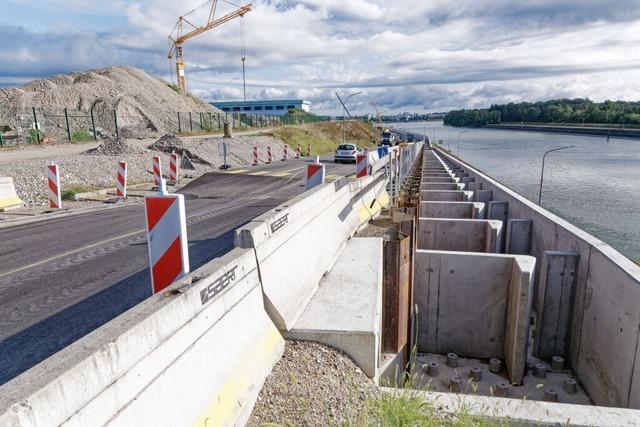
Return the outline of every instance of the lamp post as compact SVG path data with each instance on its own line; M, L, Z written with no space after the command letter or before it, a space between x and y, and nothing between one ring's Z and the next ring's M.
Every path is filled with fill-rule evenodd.
M459 158L460 154L460 139L461 135L471 130L472 129L466 129L466 130L459 132L457 136L457 154L456 154Z
M545 152L542 158L542 166L540 178L539 194L538 203L541 207L541 201L543 185L544 172L545 162L546 156L550 153L556 151L573 148L575 146L573 145L569 146L561 147L551 149Z
M336 91L336 95L338 98L343 107L342 123L343 145L346 141L344 140L346 139L345 132L345 113L349 114L350 118L351 116L346 107L346 104L351 97L364 93L362 92L357 92L350 95L343 101L340 97Z

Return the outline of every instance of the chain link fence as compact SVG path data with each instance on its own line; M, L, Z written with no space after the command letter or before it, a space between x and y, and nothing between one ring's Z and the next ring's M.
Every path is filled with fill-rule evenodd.
M288 125L311 123L330 120L329 118L311 115L251 115L239 113L195 112L177 112L172 116L164 118L161 123L152 123L144 117L105 109L86 111L71 109L50 109L39 107L31 107L20 110L10 117L0 117L0 147L27 144L49 144L100 140L108 137L115 138L143 138L155 136L159 133L172 133L180 135L214 134L223 132L224 123L231 123L236 131L253 130Z

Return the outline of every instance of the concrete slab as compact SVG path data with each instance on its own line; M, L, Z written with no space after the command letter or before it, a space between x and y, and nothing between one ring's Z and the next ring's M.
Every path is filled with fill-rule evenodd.
M473 196L473 192L468 191L450 190L435 191L433 190L424 190L420 192L420 201L446 201L465 202L472 201Z
M18 196L15 189L13 178L9 177L0 177L0 212L2 211L20 208L23 206L23 202Z
M485 206L483 203L465 202L420 202L419 216L423 218L427 218L476 219L483 219Z
M347 244L335 265L322 280L317 291L291 330L285 333L285 337L294 339L313 340L341 349L351 356L366 375L377 380L379 373L380 336L381 324L383 247L381 238L352 238Z
M532 222L531 220L517 219L509 219L507 222L507 230L505 242L505 253L514 254L529 255L531 248L531 234Z
M427 249L448 251L481 252L499 253L501 249L502 233L502 222L490 220L460 219L420 218L418 222L417 235L417 249Z
M465 190L465 184L455 183L443 183L423 182L421 185L421 190Z

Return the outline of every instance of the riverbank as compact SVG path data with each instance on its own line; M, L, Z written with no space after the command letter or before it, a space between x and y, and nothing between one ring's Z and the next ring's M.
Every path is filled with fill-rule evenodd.
M544 125L504 123L498 124L487 124L485 128L508 130L561 133L568 134L602 136L607 136L619 138L625 138L640 139L640 129L629 129L609 127L579 126L551 125Z

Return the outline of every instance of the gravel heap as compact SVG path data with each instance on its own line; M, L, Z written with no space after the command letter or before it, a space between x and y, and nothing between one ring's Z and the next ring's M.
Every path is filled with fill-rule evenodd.
M185 145L184 141L175 135L169 133L164 135L148 147L149 149L161 151L168 153L175 151L180 152L185 149Z
M124 139L120 138L105 138L103 143L96 148L85 151L83 154L90 155L99 155L116 156L130 154L143 154L143 151L127 143Z
M366 404L368 398L376 394L376 387L345 353L319 343L299 341L287 341L283 357L276 365L267 380L259 396L247 426L255 427L270 423L286 426L315 426L342 425L349 420L354 420Z
M383 240L392 241L398 240L404 237L404 235L398 231L391 218L386 216L381 216L378 218L370 221L366 227L357 233L358 237L382 237Z

